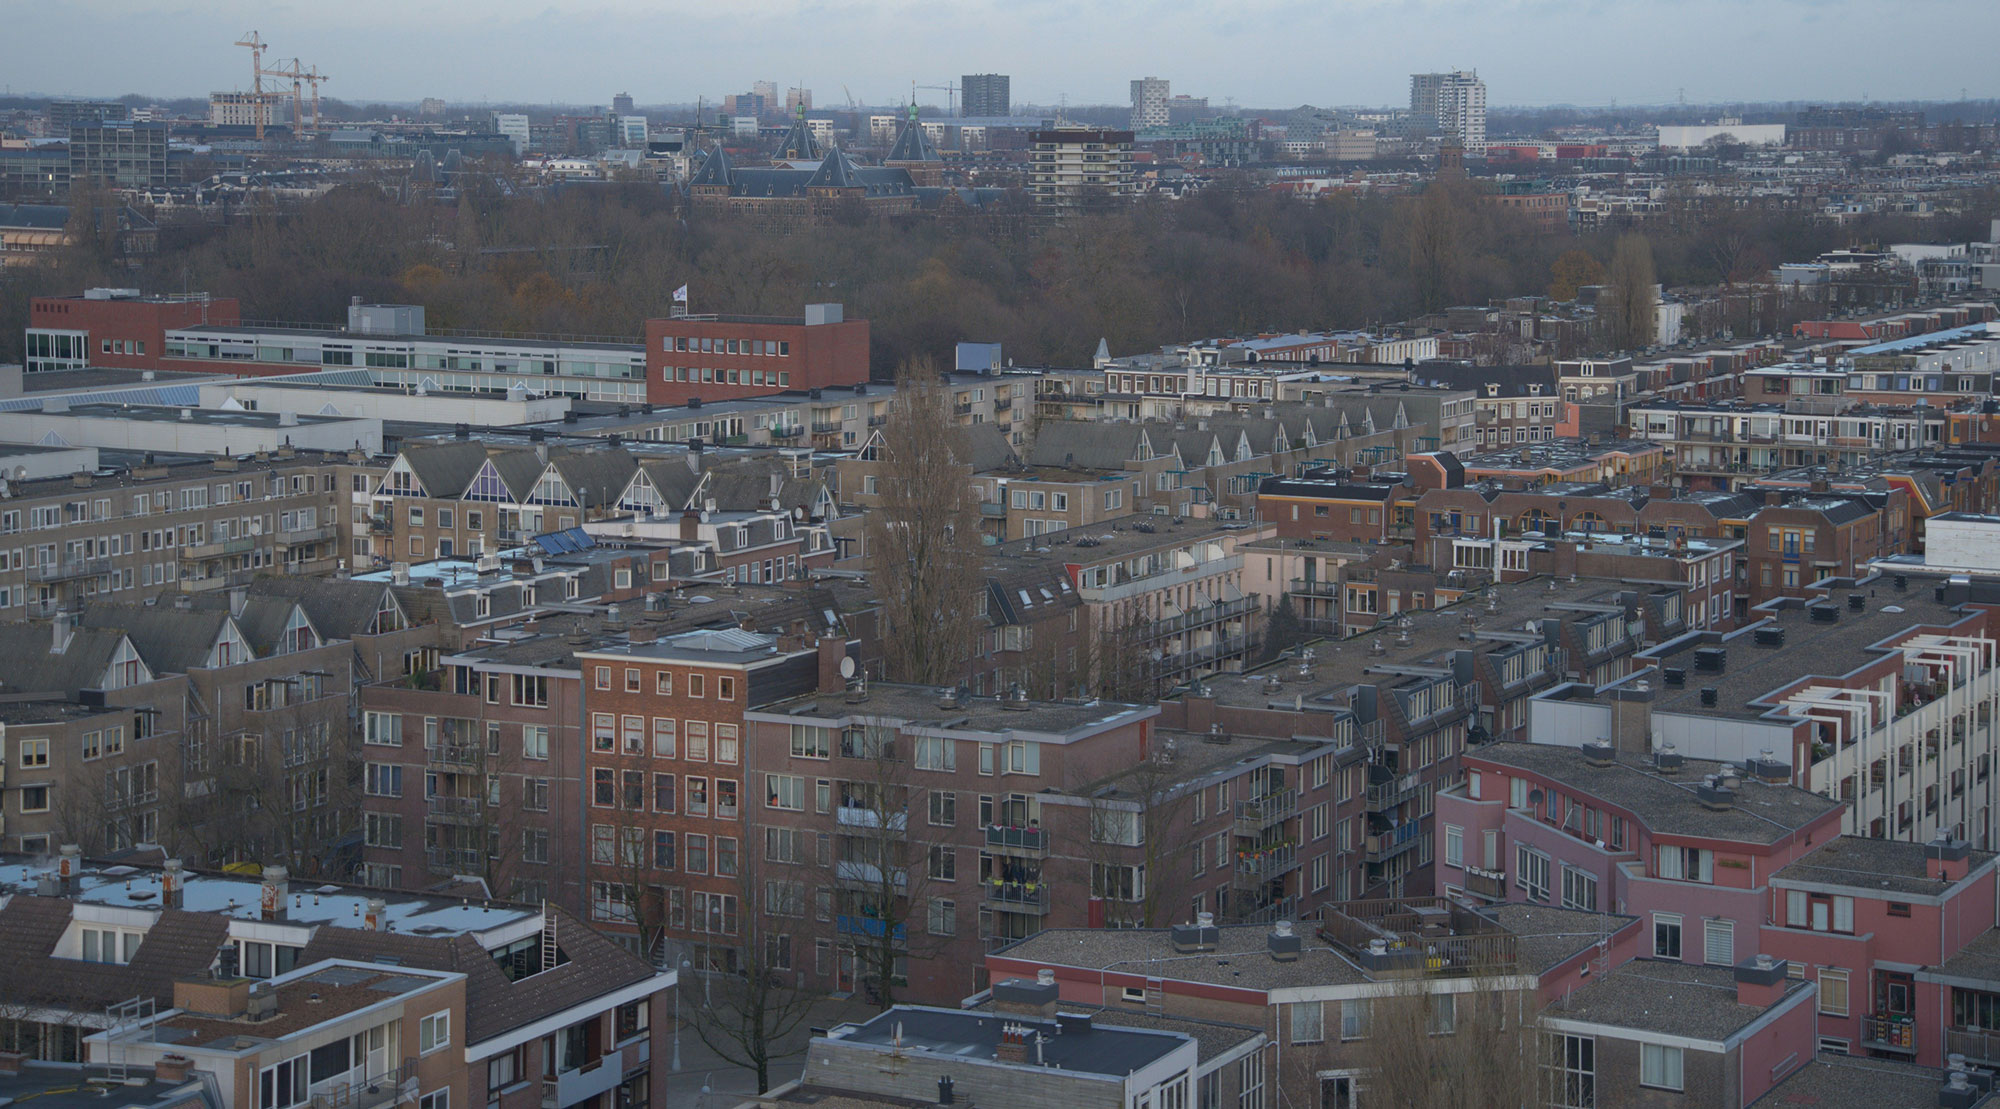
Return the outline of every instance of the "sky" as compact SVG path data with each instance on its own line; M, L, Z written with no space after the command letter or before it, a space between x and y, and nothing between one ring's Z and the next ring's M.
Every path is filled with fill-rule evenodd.
M1174 93L1257 107L1405 104L1410 72L1475 68L1486 81L1490 105L1726 103L1747 101L1947 99L2000 96L1990 45L2000 39L2000 4L1989 0L1233 0L1221 3L1126 0L653 0L321 0L317 3L162 0L0 0L10 41L0 81L11 94L197 96L249 86L249 52L231 44L253 29L272 45L267 60L297 58L331 75L322 94L346 100L605 104L625 90L644 106L745 91L758 79L811 88L819 108L845 104L844 85L860 103L900 102L917 85L954 84L962 73L1009 73L1015 103L1127 104L1129 80L1147 75L1169 79ZM920 102L943 104L945 93L919 89Z

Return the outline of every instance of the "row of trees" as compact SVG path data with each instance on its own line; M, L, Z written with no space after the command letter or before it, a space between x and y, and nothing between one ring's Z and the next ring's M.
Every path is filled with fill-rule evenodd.
M748 221L688 216L657 185L625 184L550 193L499 189L497 174L463 173L456 203L404 202L394 182L345 185L305 205L259 208L224 225L166 226L159 251L131 273L94 236L34 267L15 267L0 277L0 319L23 321L27 297L108 283L236 296L250 318L339 323L350 297L424 303L432 326L631 337L667 307L668 291L686 282L697 310L794 314L804 302L838 299L872 322L876 370L883 376L911 357L947 358L958 339L999 340L1020 364L1080 364L1103 336L1120 352L1209 335L1392 322L1443 307L1575 286L1557 273L1559 260L1611 263L1617 237L1541 233L1517 213L1482 203L1475 181L1440 179L1415 196L1339 194L1312 202L1276 195L1234 178L1184 201L1157 200L1053 222L1018 200L989 213L779 229ZM1689 193L1668 195L1665 212L1645 224L1660 280L1670 284L1744 282L1782 261L1869 242L1970 238L1984 234L1978 219L1877 217L1835 226L1800 212L1740 210ZM19 360L19 330L0 330L0 362Z

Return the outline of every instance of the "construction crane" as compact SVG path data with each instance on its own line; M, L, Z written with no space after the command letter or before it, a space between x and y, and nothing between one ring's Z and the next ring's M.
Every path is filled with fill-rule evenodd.
M853 96L850 89L843 84L842 87L848 108L854 110L859 108L859 104Z
M959 90L959 86L949 83L936 86L929 86L913 85L913 102L914 100L914 90L919 89L938 91L946 91L948 95L948 105L947 116L956 118L956 96Z
M310 134L317 131L320 123L319 108L319 84L328 78L319 73L316 66L306 67L300 59L294 58L263 70L263 75L291 79L292 122L295 134ZM304 87L308 84L312 87L310 117L306 113Z
M264 112L261 82L264 71L262 56L267 45L258 32L253 30L235 42L235 45L250 49L253 56L253 114L256 130L254 135L260 143L264 136Z

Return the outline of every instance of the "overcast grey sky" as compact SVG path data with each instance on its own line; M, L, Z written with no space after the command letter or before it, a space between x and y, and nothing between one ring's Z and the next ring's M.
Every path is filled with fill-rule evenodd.
M2000 95L1989 51L2000 38L2000 3L1983 0L1231 0L1219 3L1152 3L1135 0L773 0L767 2L598 0L556 5L543 0L350 0L190 3L181 0L0 0L11 43L0 76L15 93L192 96L248 86L249 53L230 44L250 29L261 31L276 58L298 57L333 76L323 93L345 99L605 103L621 89L647 105L743 91L758 78L811 87L820 107L844 102L843 83L864 103L901 99L912 81L936 85L970 71L1011 73L1016 103L1124 103L1130 78L1152 75L1172 80L1174 92L1257 106L1383 104L1406 101L1409 72L1474 67L1487 80L1490 104L1667 103L1684 90L1689 102L1798 99L1939 99Z

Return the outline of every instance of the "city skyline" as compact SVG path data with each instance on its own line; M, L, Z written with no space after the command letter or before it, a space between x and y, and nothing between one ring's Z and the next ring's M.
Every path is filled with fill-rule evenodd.
M789 4L759 14L613 0L583 14L507 0L470 10L452 2L424 5L415 12L369 0L311 13L235 5L195 18L178 6L89 0L73 5L23 7L11 21L23 41L92 41L90 53L27 52L11 68L7 91L18 95L195 97L244 87L248 60L232 43L248 29L260 30L276 57L297 57L333 76L323 92L342 100L593 104L627 89L642 106L716 97L763 77L817 89L819 105L874 104L900 103L916 84L942 84L970 71L1010 74L1016 104L1126 104L1129 80L1155 74L1191 95L1246 105L1392 105L1405 101L1409 73L1476 69L1492 91L1492 106L1647 104L1806 100L1934 100L1995 95L1979 84L1979 44L2000 32L2000 10L1922 0L1887 8L1846 0L1794 0L1753 8L1712 0L1671 10L1632 1L1527 0L1500 6L1352 3L1329 8L1259 1L1227 8L1153 12L1128 4L1012 6L979 3L920 14L900 3ZM1214 64L1253 51L1266 58L1279 25L1286 41L1373 42L1333 67ZM1879 44L1866 75L1822 65L1772 66L1771 43L1802 62L1832 55L1858 39ZM1902 32L1931 13L1950 21L1958 32L1918 43ZM874 57L895 57L895 74L868 66ZM548 64L563 57L590 57L589 66ZM1646 43L1646 57L1631 58L1634 41ZM1713 41L1716 26L1732 28L1728 39Z

